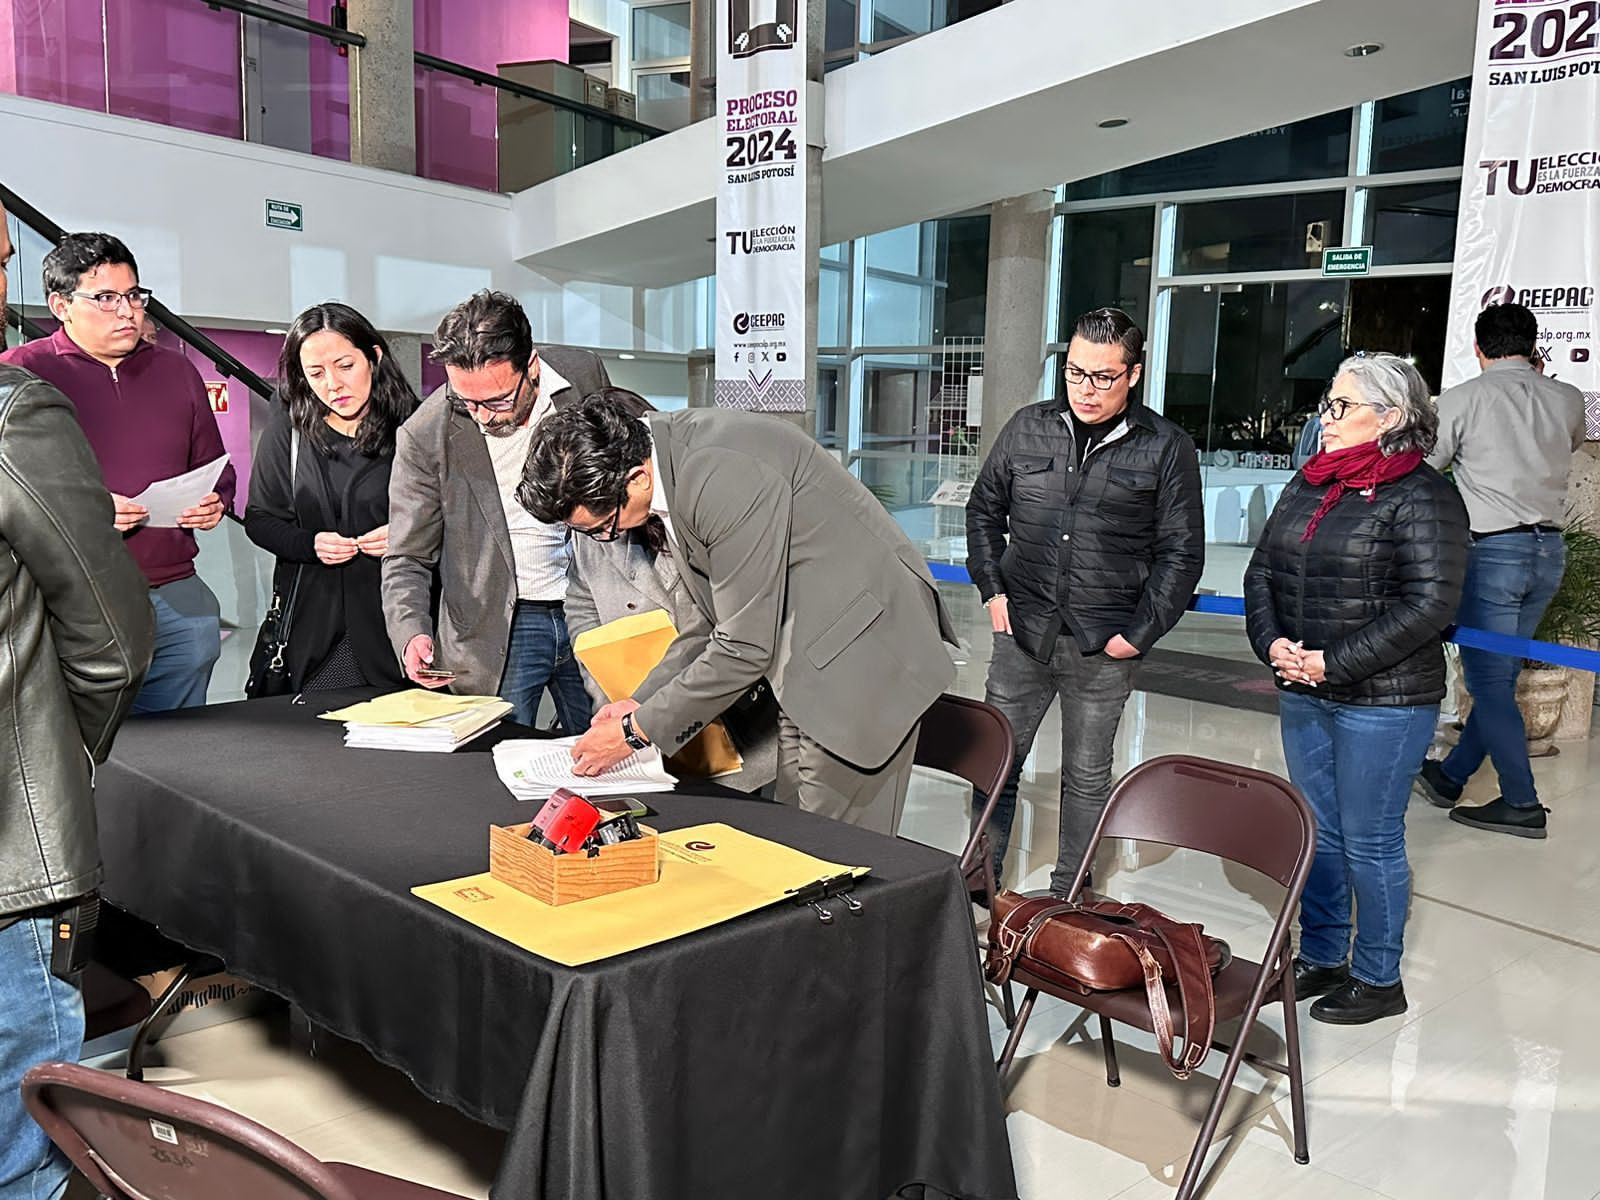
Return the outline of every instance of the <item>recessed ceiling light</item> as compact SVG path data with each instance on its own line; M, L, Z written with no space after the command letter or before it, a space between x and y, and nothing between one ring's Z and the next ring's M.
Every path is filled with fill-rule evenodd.
M1098 127L1102 129L1112 129L1124 127L1129 124L1129 120L1122 118L1111 118L1099 122Z
M1346 57L1355 58L1363 58L1375 55L1383 50L1383 45L1379 43L1361 43L1349 47L1344 52Z
M268 335L286 336L289 331L285 328L266 328L263 332Z
M617 356L623 360L633 360L637 357L632 353L622 352Z

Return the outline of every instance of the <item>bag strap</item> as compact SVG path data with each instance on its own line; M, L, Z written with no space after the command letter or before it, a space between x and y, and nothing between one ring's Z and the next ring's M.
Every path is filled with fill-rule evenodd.
M1169 1068L1178 1079L1186 1079L1205 1059L1211 1048L1216 1017L1213 985L1200 926L1161 919L1149 921L1145 928L1163 943L1173 960L1184 1023L1184 1047L1181 1054L1175 1052L1172 1024L1164 989L1161 989L1161 1006L1166 1025L1165 1039L1157 1032L1161 1053ZM1152 1014L1156 1012L1152 995Z
M297 564L291 586L279 616L274 653L270 664L274 670L283 666L283 654L291 635L298 592L305 564ZM298 429L292 429L290 451L290 501L292 509L295 482L301 441L301 435Z
M991 928L984 974L990 981L1002 986L1009 982L1018 957L1031 951L1032 943L1040 930L1051 917L1076 910L1078 906L1052 897L1041 897L1027 900L1013 908L999 925Z

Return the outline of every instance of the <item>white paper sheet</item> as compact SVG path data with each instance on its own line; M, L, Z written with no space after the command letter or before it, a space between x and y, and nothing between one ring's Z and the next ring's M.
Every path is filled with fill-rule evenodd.
M564 787L588 797L671 790L676 781L664 768L659 750L652 746L632 754L599 776L585 777L574 775L570 748L579 740L575 737L556 739L517 739L500 742L493 749L497 772L502 781L519 800L547 799L556 789Z
M131 501L147 508L150 514L141 527L178 528L178 517L184 511L194 507L213 491L229 459L229 454L224 454L215 460L175 477L154 482L136 496L130 497Z

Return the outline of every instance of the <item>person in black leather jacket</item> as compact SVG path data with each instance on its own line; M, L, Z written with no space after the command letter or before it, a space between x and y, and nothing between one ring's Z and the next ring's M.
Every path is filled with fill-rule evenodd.
M1335 1024L1359 1024L1406 1011L1400 968L1409 889L1404 823L1409 791L1433 734L1446 682L1441 636L1454 619L1468 563L1468 522L1465 507L1452 485L1422 460L1434 444L1438 419L1423 379L1406 360L1380 353L1344 361L1322 405L1323 447L1289 483L1270 516L1245 575L1247 626L1253 650L1277 672L1283 747L1291 778L1310 803L1318 822L1317 856L1301 902L1301 945L1295 964L1297 996L1323 996L1310 1008L1312 1017ZM1351 950L1352 894L1355 902L1355 938Z
M130 709L152 656L153 618L146 581L113 526L113 501L71 404L57 389L21 368L0 365L0 611L0 724L7 750L0 757L0 1195L52 1196L65 1185L69 1166L21 1107L20 1078L33 1064L52 1059L78 1060L84 1027L83 1004L77 986L50 973L54 916L95 889L100 871L92 792L94 765L105 760L117 728ZM4 265L12 253L0 210L0 315L5 301Z
M1060 695L1062 721L1061 813L1058 857L1049 885L1060 894L1069 887L1108 797L1116 732L1132 683L1136 660L1169 631L1186 609L1203 570L1204 532L1199 468L1194 443L1180 427L1143 407L1134 393L1142 372L1143 333L1123 311L1104 307L1079 317L1066 357L1066 398L1024 407L1003 428L982 468L967 507L968 569L989 610L995 640L985 698L1004 712L1014 729L1015 755L1012 771L997 803L991 829L995 876L1000 877L1012 825L1021 767L1052 699ZM987 797L974 796L974 821L980 816Z

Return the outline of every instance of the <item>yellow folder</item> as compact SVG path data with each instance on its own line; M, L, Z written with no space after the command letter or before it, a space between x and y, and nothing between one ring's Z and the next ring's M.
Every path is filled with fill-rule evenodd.
M579 635L573 641L573 651L610 701L631 697L648 675L659 664L678 634L669 614L662 608L614 620ZM739 771L744 764L722 721L711 721L701 733L667 761L677 774L709 779Z
M411 889L414 895L543 958L570 966L598 961L695 932L782 901L824 879L868 875L870 868L830 863L718 822L660 834L661 868L659 882L560 906L546 905L485 873Z

